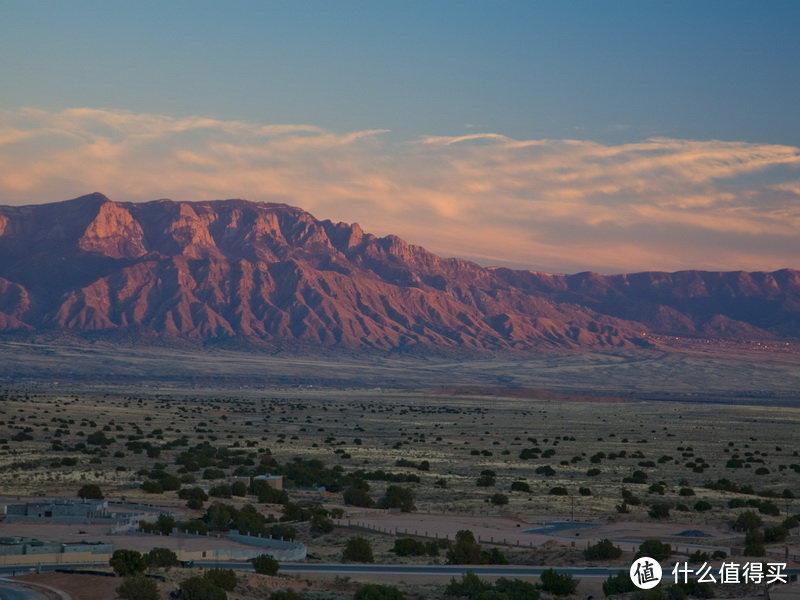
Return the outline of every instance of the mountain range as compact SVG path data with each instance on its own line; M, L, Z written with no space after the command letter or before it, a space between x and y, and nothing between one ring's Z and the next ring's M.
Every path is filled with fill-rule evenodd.
M800 339L800 270L785 269L773 272L728 272L688 271L601 275L589 272L565 275L483 266L456 258L443 258L394 236L377 237L352 224L318 220L304 210L286 205L235 200L184 202L164 200L136 203L114 202L97 192L68 201L24 206L0 206L0 332L6 335L46 332L186 340L209 343L231 339L273 346L290 343L376 349L457 348L476 350L524 350L546 348L647 346L657 335L743 340Z

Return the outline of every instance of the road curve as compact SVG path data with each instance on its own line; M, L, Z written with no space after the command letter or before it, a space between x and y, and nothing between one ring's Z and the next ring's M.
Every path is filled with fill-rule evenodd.
M0 600L48 600L47 597L36 591L12 582L0 580Z

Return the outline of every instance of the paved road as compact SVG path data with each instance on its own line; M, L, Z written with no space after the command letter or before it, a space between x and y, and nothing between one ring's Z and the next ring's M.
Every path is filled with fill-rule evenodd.
M410 565L352 564L323 563L280 563L280 573L350 574L401 575L405 577L424 576L457 576L470 572L480 576L502 576L514 578L538 578L544 570L552 568L558 572L572 575L579 578L606 578L621 571L627 571L628 567L619 568L607 567L560 567L504 565ZM253 571L252 565L248 562L226 561L196 561L194 566L204 568L227 568L236 570ZM41 565L40 571L51 571L61 568L99 568L98 565L72 564L62 565ZM786 570L790 574L800 574L799 568L790 568ZM9 600L28 600L28 596L17 597L9 596ZM0 574L9 574L11 568L1 568ZM31 600L40 600L35 596L30 596ZM0 600L7 600L1 594Z
M0 580L0 600L47 600L47 598L38 592L31 590L10 582Z

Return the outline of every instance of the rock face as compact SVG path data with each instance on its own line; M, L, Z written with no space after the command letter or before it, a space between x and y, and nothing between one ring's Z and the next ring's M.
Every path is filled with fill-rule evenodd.
M800 337L800 272L789 270L766 273L716 273L695 271L605 276L590 273L555 275L499 268L487 269L467 261L441 258L394 236L380 238L362 231L359 225L319 221L305 211L285 205L231 200L188 203L160 200L144 203L118 203L96 193L69 201L20 207L0 206L0 328L1 332L58 330L111 335L141 335L209 341L233 338L269 344L292 342L362 348L452 347L491 350L643 344L648 332L757 338Z

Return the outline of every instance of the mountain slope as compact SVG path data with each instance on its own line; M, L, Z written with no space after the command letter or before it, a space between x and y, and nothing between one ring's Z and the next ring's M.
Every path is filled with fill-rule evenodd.
M418 346L500 350L542 347L621 346L641 344L647 331L765 337L800 335L800 288L798 272L756 273L650 273L604 277L593 274L563 276L505 269L486 269L468 261L441 258L394 236L380 238L362 231L359 225L319 221L306 212L286 205L231 200L187 203L162 200L143 203L114 203L98 193L63 202L19 207L0 207L0 332L65 330L83 333L156 335L204 341L235 338L272 344L290 342L390 349Z

